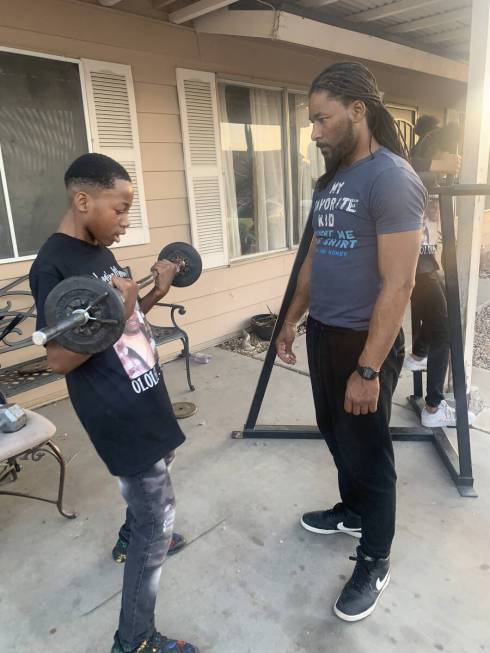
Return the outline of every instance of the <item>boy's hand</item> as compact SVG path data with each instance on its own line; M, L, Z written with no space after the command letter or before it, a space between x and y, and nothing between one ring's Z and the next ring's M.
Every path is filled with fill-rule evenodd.
M132 280L119 277L115 274L112 278L112 284L123 295L124 311L125 320L129 319L134 311L138 295L138 285Z
M155 278L155 283L154 290L160 299L164 297L168 292L174 278L180 269L180 265L164 259L156 262L152 267L151 270Z
M171 450L167 455L164 456L165 465L166 464L169 469L170 467L173 462L175 458L176 454L175 450Z

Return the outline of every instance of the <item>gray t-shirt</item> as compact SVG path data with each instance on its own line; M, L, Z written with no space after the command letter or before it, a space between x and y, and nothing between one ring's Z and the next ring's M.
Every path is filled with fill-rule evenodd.
M310 316L326 325L357 330L367 330L380 287L380 279L378 271L378 260L377 235L421 229L427 198L427 193L419 177L405 160L384 148L380 148L372 155L338 171L325 188L314 192L312 210L313 227L317 243L312 267L310 295Z

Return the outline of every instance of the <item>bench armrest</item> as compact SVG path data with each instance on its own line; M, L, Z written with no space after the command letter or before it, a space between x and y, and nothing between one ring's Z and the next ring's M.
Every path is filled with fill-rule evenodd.
M161 302L157 302L156 305L162 307L171 309L171 320L173 324L176 328L181 328L177 324L175 318L175 312L178 311L179 315L184 315L186 312L185 306L181 305Z

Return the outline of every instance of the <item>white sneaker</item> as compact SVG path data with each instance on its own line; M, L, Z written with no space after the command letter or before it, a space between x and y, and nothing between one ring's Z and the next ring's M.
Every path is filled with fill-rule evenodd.
M410 371L414 372L417 371L427 371L427 357L421 359L417 359L411 354L407 354L404 361L404 367Z
M448 427L456 427L456 411L443 400L439 405L436 412L432 413L430 412L424 407L421 414L421 421L423 426L427 428ZM472 425L476 418L475 414L468 410L468 419L469 425Z

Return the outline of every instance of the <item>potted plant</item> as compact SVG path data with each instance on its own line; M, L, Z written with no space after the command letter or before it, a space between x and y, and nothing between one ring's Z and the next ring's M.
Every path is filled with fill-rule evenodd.
M253 315L251 319L251 327L253 332L260 338L264 340L270 340L272 336L277 319L277 315L272 312L269 307L269 313Z

